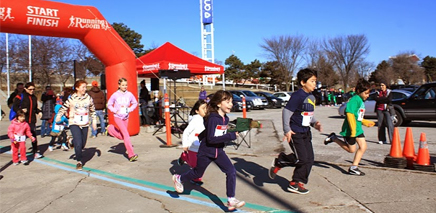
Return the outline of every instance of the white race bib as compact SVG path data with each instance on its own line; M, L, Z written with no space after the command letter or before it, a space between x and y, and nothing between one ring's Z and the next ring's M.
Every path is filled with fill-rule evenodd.
M311 121L314 114L314 112L302 112L301 114L303 118L302 119L302 126L310 126L310 121Z
M17 135L14 135L15 141L18 142L25 142L26 138L26 136L25 135L21 136Z
M89 122L89 117L87 113L83 114L75 114L74 119L74 123L78 125L87 125Z
M62 124L54 124L54 130L58 131L62 131L64 129L64 125Z
M128 113L128 107L122 106L121 105L119 112L118 113L122 115L127 115Z
M217 125L216 130L215 128L215 133L214 135L215 137L224 135L225 133L226 135L227 129L227 125Z
M361 121L362 121L364 117L365 111L365 109L364 108L360 108L358 112L358 119L356 120Z

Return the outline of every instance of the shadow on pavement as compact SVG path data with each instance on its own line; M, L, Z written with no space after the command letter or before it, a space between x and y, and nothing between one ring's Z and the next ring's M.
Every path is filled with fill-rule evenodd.
M125 147L124 143L120 143L116 145L110 147L110 150L107 151L109 152L122 155L127 159L129 159L128 156L126 152L127 151Z
M344 174L348 174L348 171L344 169L337 165L326 162L320 161L315 161L314 164L314 166L324 168L332 168L336 169Z

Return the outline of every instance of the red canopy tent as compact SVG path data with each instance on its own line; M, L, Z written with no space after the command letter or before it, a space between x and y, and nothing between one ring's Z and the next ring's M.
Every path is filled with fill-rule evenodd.
M168 42L149 53L143 56L139 57L136 61L136 69L139 77L155 78L159 77L159 70L189 70L191 75L191 76L198 75L220 74L224 74L224 67L210 62L202 59L187 52Z

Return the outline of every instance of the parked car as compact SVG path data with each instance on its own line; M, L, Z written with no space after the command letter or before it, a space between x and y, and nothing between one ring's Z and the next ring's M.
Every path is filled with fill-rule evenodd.
M417 85L392 85L391 84L390 89L394 90L395 89L409 90L407 91L413 92L420 87Z
M270 108L282 108L280 107L285 106L284 103L286 103L281 100L283 99L280 99L272 95L274 94L266 92L262 92L258 91L260 92L254 92L255 94L259 96L264 97L268 100L268 103L267 107Z
M245 97L246 101L247 102L251 102L253 107L253 109L263 109L265 108L267 104L267 100L265 98L265 103L263 102L261 97L255 95L254 93L252 94L248 93L249 92L253 93L251 92L252 91L242 90L229 90L229 92L236 95L240 97L243 96ZM251 95L249 96L248 94L249 94Z
M290 95L288 92L277 92L273 93L273 95L274 96L281 99L285 102L285 106L286 104L289 100L291 96L292 92Z
M377 92L372 92L364 103L365 105L365 112L364 117L367 118L377 118L377 115L375 111L376 102L375 99L377 95ZM405 90L392 90L392 101L394 104L394 101L407 99L412 93L412 92ZM344 103L339 107L338 112L340 116L345 116L345 110L347 103ZM398 118L398 113L395 117L394 121L394 125L397 126L401 125L402 120L400 122Z
M408 98L392 101L392 103L397 113L398 125L410 123L413 120L421 120L436 121L436 82L428 83L421 86L411 94Z

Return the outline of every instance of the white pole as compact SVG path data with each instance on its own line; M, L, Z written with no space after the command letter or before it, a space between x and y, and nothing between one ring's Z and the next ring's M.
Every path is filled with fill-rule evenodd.
M7 77L7 92L9 98L10 95L10 73L9 60L9 56L8 39L8 33L6 33L6 61Z
M32 82L32 77L31 62L31 35L29 35L29 82Z

